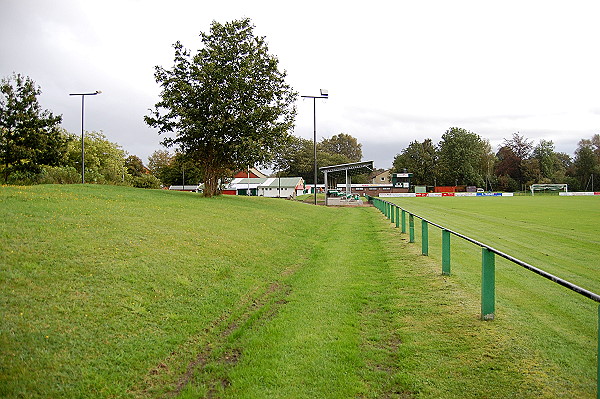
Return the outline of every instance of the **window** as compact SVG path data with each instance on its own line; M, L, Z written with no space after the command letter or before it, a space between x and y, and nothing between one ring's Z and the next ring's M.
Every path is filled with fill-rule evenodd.
M355 188L356 191L362 191L365 189L361 188Z

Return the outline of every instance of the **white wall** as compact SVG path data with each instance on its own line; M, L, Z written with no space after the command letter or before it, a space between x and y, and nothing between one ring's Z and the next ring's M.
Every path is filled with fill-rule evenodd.
M293 188L283 188L283 187L279 190L277 187L273 188L274 187L270 187L266 188L260 188L259 191L259 195L266 197L289 197L290 195L295 196L295 189Z

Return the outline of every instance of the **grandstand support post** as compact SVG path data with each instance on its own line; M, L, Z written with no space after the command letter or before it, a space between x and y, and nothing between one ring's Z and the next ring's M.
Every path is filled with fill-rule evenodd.
M414 243L415 242L414 227L414 218L413 214L409 214L409 241L410 243Z
M442 275L450 275L451 265L451 261L450 238L451 236L449 231L444 229L442 232Z
M422 246L422 255L427 256L428 256L428 224L425 220L421 220L422 224L421 228L422 232L421 236Z
M400 227L399 226L399 214L400 208L396 205L395 209L396 215L395 214L396 228Z
M485 321L494 319L495 309L495 254L487 248L483 247L482 250L482 282L481 305L481 319Z
M401 233L406 233L406 212L407 211L403 210L401 212Z

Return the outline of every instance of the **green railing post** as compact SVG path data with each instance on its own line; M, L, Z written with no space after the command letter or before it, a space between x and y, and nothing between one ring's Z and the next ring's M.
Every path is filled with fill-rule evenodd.
M414 229L414 218L413 214L409 214L409 241L410 243L414 243L415 242Z
M403 210L401 212L401 232L405 234L406 232L406 212L407 211Z
M487 248L482 248L482 283L481 306L481 320L493 320L495 311L495 254Z
M396 228L400 227L399 226L399 211L400 209L397 205L395 208L396 215L395 216Z
M395 207L394 205L390 205L391 209L390 208L391 213L390 211L391 218L390 219L391 223L395 223Z
M450 265L451 256L450 245L450 238L451 236L449 230L442 230L442 275L450 275L451 266Z
M424 220L422 218L422 232L421 236L422 244L422 255L427 256L428 256L428 223Z

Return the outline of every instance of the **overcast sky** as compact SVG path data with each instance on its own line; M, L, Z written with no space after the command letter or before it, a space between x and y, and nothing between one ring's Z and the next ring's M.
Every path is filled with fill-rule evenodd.
M412 141L430 138L437 142L449 127L462 127L490 140L495 151L504 139L517 132L537 142L541 139L553 140L557 150L573 155L579 140L600 132L600 54L598 50L600 3L596 1L446 1L380 1L364 2L340 1L249 1L21 0L0 0L0 77L8 77L13 71L30 76L42 89L41 106L63 116L63 126L72 133L81 133L81 100L67 94L100 90L103 94L85 99L85 130L102 130L108 138L147 163L147 157L162 146L157 131L146 126L142 118L158 100L159 88L153 77L155 65L170 68L173 64L173 43L179 40L187 48L196 51L200 45L199 32L207 32L213 20L224 22L247 17L253 20L256 35L266 36L270 51L279 58L281 68L288 72L288 83L301 95L318 95L320 88L329 89L330 99L317 101L317 139L347 132L362 142L364 160L374 160L376 168L390 168L394 157ZM313 101L298 99L295 136L313 138Z

